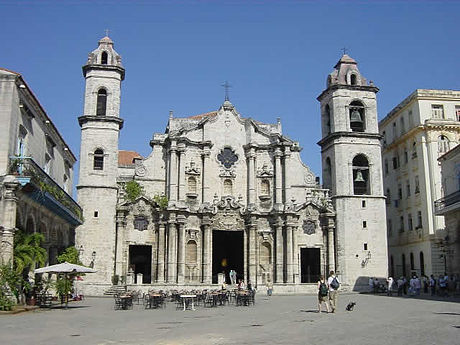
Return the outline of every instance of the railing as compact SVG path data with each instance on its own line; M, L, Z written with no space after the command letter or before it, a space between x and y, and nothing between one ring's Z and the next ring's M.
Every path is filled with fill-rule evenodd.
M43 192L47 192L55 199L72 213L79 219L82 220L82 212L81 208L66 191L61 188L31 157L12 157L10 160L9 172L14 175L16 175L19 181L23 181L25 183L31 183Z
M458 191L450 194L440 199L435 201L435 209L436 213L441 213L449 206L453 205L457 203L460 203L460 190ZM460 204L459 207L460 209Z

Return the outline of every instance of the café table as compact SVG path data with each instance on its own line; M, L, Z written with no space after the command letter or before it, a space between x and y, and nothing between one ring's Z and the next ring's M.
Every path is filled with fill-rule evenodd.
M194 299L196 298L196 294L184 294L179 296L182 300L183 304L183 310L184 312L187 308L187 305L189 305L191 301L191 310L195 310L194 305Z

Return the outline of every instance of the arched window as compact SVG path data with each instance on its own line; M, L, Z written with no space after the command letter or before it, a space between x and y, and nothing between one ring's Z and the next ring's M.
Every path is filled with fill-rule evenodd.
M450 145L449 139L445 136L444 135L440 135L438 138L438 153L441 154L445 153L445 152L449 151Z
M362 103L358 101L354 101L350 104L349 109L350 127L353 132L364 132L365 128L365 111L364 107Z
M103 170L104 164L104 153L102 149L96 149L94 152L93 170Z
M104 51L103 53L102 51L101 58L101 64L105 65L108 64L108 55L106 51Z
M357 78L355 74L351 74L350 77L350 81L351 85L357 85Z
M265 195L270 195L270 182L267 180L262 180L261 185L261 195L267 196Z
M197 244L195 241L191 240L187 242L186 249L186 263L190 265L192 264L196 264L197 262Z
M329 105L326 105L325 110L325 125L326 133L329 134L331 133L331 118L330 109Z
M224 179L224 195L231 195L233 194L232 187L232 181L230 179L226 179L225 181Z
M422 251L419 253L420 263L420 268L421 272L420 272L422 276L425 275L424 260L424 255Z
M189 177L188 180L188 192L191 193L196 193L197 191L197 183L195 177Z
M369 181L369 164L367 159L362 153L354 157L352 164L353 174L353 190L355 195L359 195L370 194Z
M106 114L107 96L107 92L105 89L101 89L98 91L97 98L97 106L96 115L99 116L105 116Z
M406 276L406 263L405 256L406 255L402 254L402 274L405 278Z
M332 187L332 168L331 161L329 157L327 157L326 160L324 174L324 181L323 179L324 188L328 188L328 189Z
M260 248L260 264L263 266L268 266L270 263L271 265L271 247L270 243L266 242L263 242ZM267 267L264 268L267 269Z
M415 270L414 256L412 252L410 254L410 267L411 271Z

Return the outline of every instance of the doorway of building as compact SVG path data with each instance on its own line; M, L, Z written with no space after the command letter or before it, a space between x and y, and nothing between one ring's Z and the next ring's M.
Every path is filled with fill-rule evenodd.
M237 274L237 279L242 279L244 275L243 235L243 231L230 231L214 230L212 238L213 243L212 248L213 261L212 262L212 283L218 283L218 273L224 273L226 283L230 285L229 271L233 269Z
M135 277L135 282L137 285L137 273L143 273L142 282L144 284L151 284L151 277L152 255L152 246L148 245L129 245L129 267L134 271Z
M319 280L320 272L320 248L301 248L301 283L315 283Z

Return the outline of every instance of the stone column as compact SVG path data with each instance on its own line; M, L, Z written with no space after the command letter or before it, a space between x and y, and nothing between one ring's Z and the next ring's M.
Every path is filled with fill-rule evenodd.
M299 260L298 245L297 230L297 226L293 226L292 230L293 244L293 282L297 284L298 283L300 283L299 276Z
M169 241L168 246L168 283L176 283L177 269L177 250L176 252L177 244L177 230L175 220L170 220L168 226L168 237Z
M327 240L328 246L328 271L334 270L335 272L335 247L334 243L335 243L334 233L335 227L334 222L332 218L328 218L328 225L327 229L328 241ZM330 272L324 272L327 274Z
M286 282L289 283L293 283L293 225L288 223L286 226Z
M203 226L203 247L202 270L202 282L206 284L212 284L212 246L211 237L212 233L210 223L209 217L204 217L202 222Z
M202 179L201 181L202 185L202 202L207 202L211 203L213 198L212 193L210 186L211 167L210 164L210 153L211 153L209 148L205 147L203 150L202 155L203 162L202 171L202 175L201 173Z
M275 203L279 205L283 203L282 196L282 177L283 179L281 160L282 153L280 149L281 148L276 148L274 153L275 161Z
M185 218L183 215L178 221L178 235L179 233L178 240L178 275L177 273L178 279L178 284L183 284L185 281L185 236Z
M249 275L248 280L250 280L254 282L255 285L256 279L256 233L257 227L256 218L252 217L249 224L248 223L249 231Z
M114 273L115 274L120 276L124 276L123 267L123 244L125 243L124 238L126 223L126 214L127 210L121 210L117 210L116 221L115 247Z
M171 141L171 146L169 152L170 156L169 173L169 201L177 201L177 180L178 176L177 155L177 149L175 141Z
M285 172L284 176L285 184L285 200L287 203L291 201L291 179L290 177L291 175L288 170L289 170L290 163L289 163L291 155L290 147L286 146L284 150L284 172Z
M20 185L15 179L14 176L7 175L4 179L3 184L4 189L3 192L3 200L0 200L3 204L3 215L2 213L3 225L2 223L3 231L1 238L0 257L0 263L4 264L13 263L14 233L16 229L16 218L18 199L16 195L16 191Z
M248 242L248 235L249 229L250 228L246 227L243 232L243 241L244 251L243 249L244 255L244 267L243 278L246 283L248 280L248 273L249 269L248 262L248 253L249 249Z
M255 204L255 151L253 147L250 147L246 153L246 155L248 159L248 204Z
M283 228L283 223L280 217L275 225L275 239L276 257L275 255L276 261L276 272L275 283L284 283L284 266L283 262L284 254Z
M159 224L158 237L158 246L157 251L158 255L157 264L157 283L164 283L165 281L165 250L166 246L165 239L165 222L160 220Z
M179 162L178 166L179 172L179 191L178 189L179 200L183 203L185 203L185 195L186 189L185 182L185 146L184 144L180 144L178 148L179 156Z

